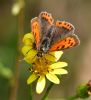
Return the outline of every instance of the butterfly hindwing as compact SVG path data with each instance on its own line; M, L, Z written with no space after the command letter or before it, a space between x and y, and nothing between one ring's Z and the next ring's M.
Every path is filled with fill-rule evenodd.
M75 46L79 45L79 43L80 43L78 38L77 35L73 34L70 34L65 37L66 38L61 39L53 45L51 47L49 50L50 51L55 51L62 50L74 47Z
M64 36L69 34L73 34L75 29L73 25L71 23L64 21L58 21L60 20L56 21L55 26L55 33L53 37L52 44L56 43L55 42L55 41L59 41L60 39L60 38L64 37Z

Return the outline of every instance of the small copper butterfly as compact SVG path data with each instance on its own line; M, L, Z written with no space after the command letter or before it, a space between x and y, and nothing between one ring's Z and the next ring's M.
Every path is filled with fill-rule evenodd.
M42 55L48 52L55 51L63 50L66 49L71 48L75 46L79 45L80 42L77 35L74 34L74 30L75 30L74 26L70 23L65 21L61 21L57 20L55 23L54 20L51 14L46 12L41 12L38 17L33 18L31 21L31 27L33 35L34 35L36 48L38 51L37 57L38 55L38 57L42 57Z

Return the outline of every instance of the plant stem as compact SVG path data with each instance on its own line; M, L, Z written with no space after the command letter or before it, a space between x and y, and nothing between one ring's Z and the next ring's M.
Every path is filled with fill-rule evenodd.
M50 83L50 84L47 89L44 95L41 100L45 100L47 97L53 85L53 83Z
M20 68L21 62L19 61L21 58L21 52L20 54L21 48L21 44L22 36L24 32L23 29L24 29L23 24L24 26L23 22L24 24L24 13L22 8L18 16L18 39L17 50L18 54L16 58L15 72L14 76L11 81L12 81L11 85L11 89L10 96L9 100L17 100L18 87L19 83L19 78ZM12 83L13 83L13 84L12 85Z
M29 90L29 100L32 100L32 85L31 83Z
M73 95L75 96L71 96L66 99L67 100L75 100L79 98L79 96L77 95Z

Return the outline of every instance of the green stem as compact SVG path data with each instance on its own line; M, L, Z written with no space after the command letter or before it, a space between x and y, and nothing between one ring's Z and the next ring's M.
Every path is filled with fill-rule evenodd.
M32 85L30 85L29 92L29 100L32 100Z
M47 97L53 85L53 83L50 83L50 84L47 89L44 95L41 100L45 100Z
M75 96L71 96L66 99L67 100L75 100L79 98L79 96L77 95L73 95Z

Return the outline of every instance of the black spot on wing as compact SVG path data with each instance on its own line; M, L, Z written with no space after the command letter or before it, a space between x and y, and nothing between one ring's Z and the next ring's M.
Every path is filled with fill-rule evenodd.
M64 49L65 47L65 45L62 45L61 49Z

